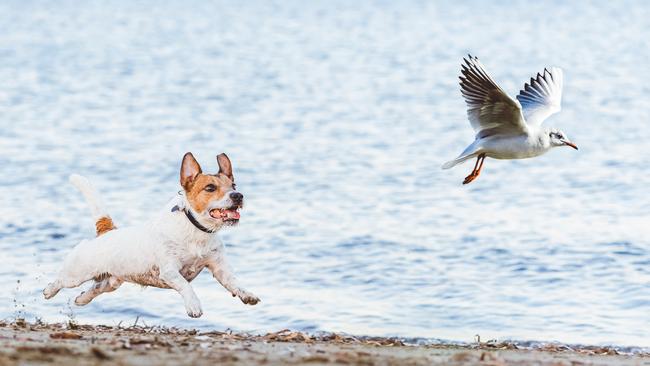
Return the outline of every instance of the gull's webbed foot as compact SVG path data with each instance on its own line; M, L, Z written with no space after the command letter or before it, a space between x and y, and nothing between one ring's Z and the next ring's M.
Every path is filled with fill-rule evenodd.
M466 177L465 178L462 184L465 185L470 183L476 179L479 175L478 173L474 172L471 173L471 174Z

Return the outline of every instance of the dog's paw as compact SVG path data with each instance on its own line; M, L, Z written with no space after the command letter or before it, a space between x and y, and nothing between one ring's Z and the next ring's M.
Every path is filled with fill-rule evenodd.
M43 294L45 298L45 299L49 299L53 297L60 291L60 287L55 283L51 283L43 290Z
M195 298L188 301L186 301L185 305L188 316L192 317L193 318L197 318L201 316L202 314L202 309L199 300Z
M83 306L88 304L93 299L89 297L85 291L76 297L74 301L75 305L79 306Z
M251 293L247 291L242 289L237 289L236 294L244 304L255 305L259 302L261 301L258 297Z

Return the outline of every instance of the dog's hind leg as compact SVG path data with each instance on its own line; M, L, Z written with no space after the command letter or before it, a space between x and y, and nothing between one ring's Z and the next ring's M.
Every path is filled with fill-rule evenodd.
M90 289L81 293L75 300L75 304L79 306L85 305L89 303L96 297L103 293L115 291L116 289L120 287L123 281L114 276L110 276L100 280L95 280L95 281Z
M44 290L43 292L45 299L49 299L55 296L63 287L63 286L59 280L55 280L54 282L48 284L48 285Z
M53 297L63 288L72 288L77 287L87 281L93 278L92 277L88 278L84 277L61 277L61 276L51 283L45 288L43 292L45 299L49 299Z

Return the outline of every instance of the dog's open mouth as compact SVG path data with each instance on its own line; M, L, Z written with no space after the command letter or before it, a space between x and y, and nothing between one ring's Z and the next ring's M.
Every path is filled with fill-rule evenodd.
M234 206L229 208L223 209L212 209L209 213L212 218L219 219L225 222L226 221L235 222L240 219L239 207Z

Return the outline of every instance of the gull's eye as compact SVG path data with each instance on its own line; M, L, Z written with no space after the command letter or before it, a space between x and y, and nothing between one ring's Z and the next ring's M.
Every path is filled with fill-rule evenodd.
M207 185L204 189L205 191L210 192L214 192L216 190L216 186L214 184L211 184Z

